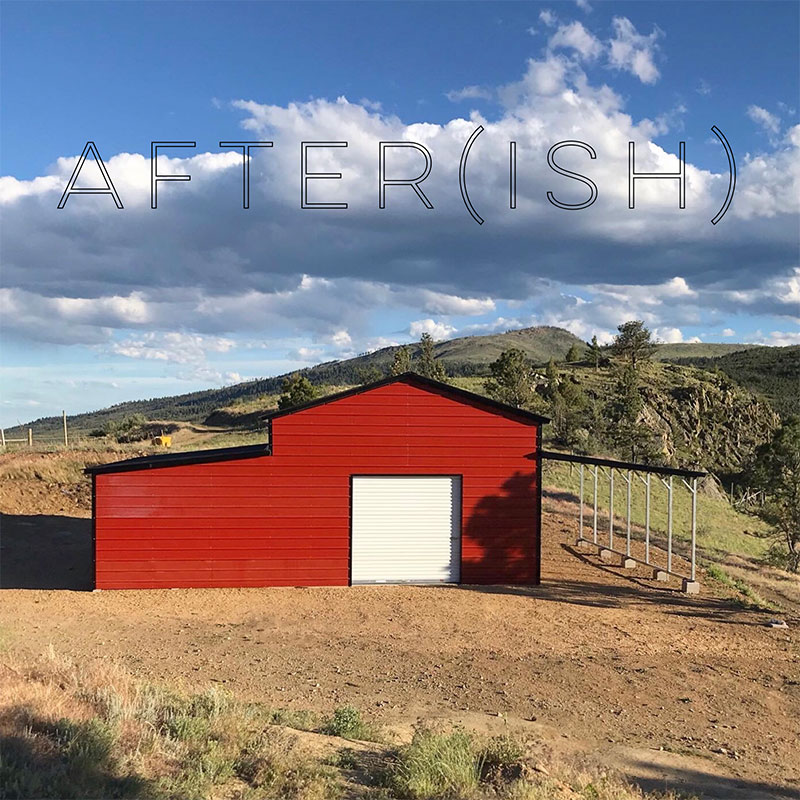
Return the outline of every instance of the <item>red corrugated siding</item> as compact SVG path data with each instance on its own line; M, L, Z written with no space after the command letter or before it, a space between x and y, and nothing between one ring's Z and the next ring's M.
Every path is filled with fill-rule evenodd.
M462 582L534 584L538 579L539 527L536 425L400 381L273 420L273 456L95 475L96 586L97 588L348 585L349 579L350 477L354 474L450 474L462 476Z

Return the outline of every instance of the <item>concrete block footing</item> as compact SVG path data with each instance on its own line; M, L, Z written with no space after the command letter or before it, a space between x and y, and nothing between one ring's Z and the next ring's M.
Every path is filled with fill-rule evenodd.
M700 586L699 582L687 579L683 579L682 584L682 592L689 594L699 594L700 590Z
M654 569L653 574L653 579L657 581L664 582L668 581L668 575L666 571L659 569Z
M638 563L632 558L627 557L623 559L622 566L626 569L635 569Z
M609 563L620 563L620 555L611 550L603 548L599 552L599 556L602 561Z
M588 550L593 547L592 543L584 539L577 539L575 545L577 549L582 550Z

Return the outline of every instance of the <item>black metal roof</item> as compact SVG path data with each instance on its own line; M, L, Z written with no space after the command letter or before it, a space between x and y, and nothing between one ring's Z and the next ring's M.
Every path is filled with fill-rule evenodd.
M96 474L143 470L155 468L241 459L252 458L271 455L271 451L268 443L252 445L151 455L87 467L83 470L87 474Z
M414 372L405 372L399 375L389 377L344 391L313 400L307 403L287 409L269 412L263 415L262 419L273 419L296 413L397 382L404 382L447 395L461 401L482 405L496 412L538 424L543 424L551 421L547 417L497 401L479 394L455 387L447 383L425 377Z
M575 455L549 451L542 451L541 456L545 459L574 463L601 466L629 470L638 470L658 474L694 478L705 477L708 473L701 471L690 470L663 466L653 466L590 456Z

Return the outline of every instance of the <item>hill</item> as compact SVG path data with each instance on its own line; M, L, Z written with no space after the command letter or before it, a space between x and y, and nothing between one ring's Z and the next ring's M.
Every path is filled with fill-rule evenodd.
M85 433L102 428L109 422L135 414L142 414L149 419L200 422L218 409L243 401L278 392L285 374L245 382L217 389L197 391L181 395L126 402L96 411L73 415L68 418L69 428L77 433ZM563 329L551 327L534 327L500 334L464 337L436 343L436 353L452 376L485 374L489 365L504 350L513 347L521 348L534 363L544 364L551 358L562 360L572 345L586 346L580 339ZM387 375L398 347L388 347L347 360L327 362L300 371L315 385L354 385L361 382L364 369L374 368ZM45 417L25 425L7 429L8 437L24 437L27 427L32 427L35 437L56 437L60 434L62 422L60 417ZM418 353L419 345L410 346L413 355Z
M700 358L715 359L733 353L762 348L760 345L739 343L715 343L693 342L682 342L680 343L662 343L657 346L655 358L659 360L674 360L682 358Z
M230 386L167 397L133 401L92 412L71 416L68 421L70 430L79 435L103 428L110 422L135 414L143 414L147 419L243 426L255 422L258 411L273 403L285 375L253 380ZM656 359L697 368L693 372L720 370L733 381L768 399L785 414L797 408L800 347L773 348L738 344L659 344ZM462 337L437 343L435 349L450 375L458 379L477 378L488 374L488 366L504 350L514 347L520 349L537 365L543 365L551 358L562 361L572 344L584 349L585 343L569 332L560 328L543 326L486 335ZM352 386L361 383L368 371L388 374L397 347L388 347L347 360L322 363L301 371L315 385L328 387ZM655 394L682 390L689 382L704 382L696 377L689 380L684 373L660 370L658 374L666 377ZM36 439L58 438L61 431L61 418L49 417L31 423ZM759 406L756 415L762 420L754 429L759 435L771 427ZM22 437L27 425L6 431L9 437ZM683 448L666 443L665 454L674 457ZM483 381L476 381L469 387L480 392ZM745 409L753 399L749 394L740 406ZM413 356L419 352L419 345L409 345ZM598 398L609 387L597 386ZM731 461L738 464L742 459L740 454ZM695 422L709 425L709 418ZM712 459L717 466L726 460ZM728 437L721 435L722 447ZM681 414L675 410L676 421Z
M742 386L768 399L776 410L783 416L800 414L800 345L780 347L771 347L759 346L715 357L687 353L680 357L671 357L667 359L679 364L688 365L707 370L717 370L725 374Z

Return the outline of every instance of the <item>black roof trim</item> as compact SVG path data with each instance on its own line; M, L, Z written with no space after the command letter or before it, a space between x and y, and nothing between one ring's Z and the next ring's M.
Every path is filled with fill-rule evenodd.
M559 461L608 467L615 468L648 472L656 474L695 478L705 477L708 473L706 472L661 466L653 466L589 456L574 455L549 451L541 451L542 458Z
M97 474L143 470L157 468L261 457L271 455L271 449L268 443L262 444L152 455L140 457L88 467L83 471L87 474Z
M270 420L296 413L397 382L415 384L424 388L435 390L467 402L486 406L500 413L516 417L539 424L549 423L550 419L541 415L500 402L476 393L465 390L440 381L424 377L414 372L404 372L404 373L313 400L307 403L284 410L278 410L264 414L261 418Z

